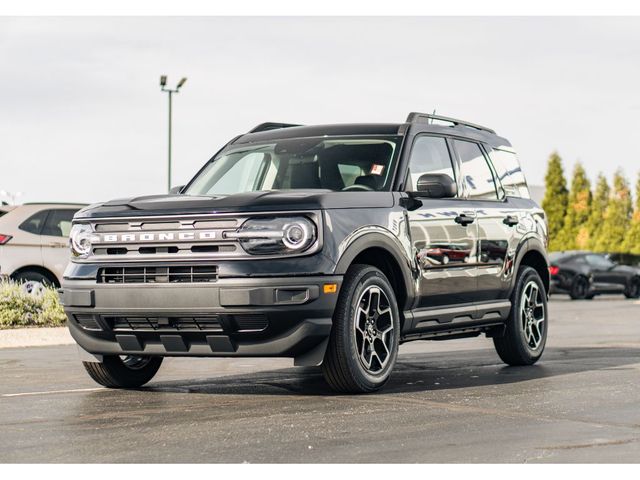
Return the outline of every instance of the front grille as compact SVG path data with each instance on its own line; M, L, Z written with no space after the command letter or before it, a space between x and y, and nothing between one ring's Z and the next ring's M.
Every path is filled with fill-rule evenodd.
M125 267L104 267L99 269L97 279L98 283L115 284L142 283L200 283L215 282L217 279L217 266L156 266L152 267L142 266L130 266Z
M185 316L175 317L158 317L136 316L111 316L103 318L114 331L156 331L161 330L165 331L169 330L178 331L199 331L222 332L223 328L219 320L218 316L205 316L189 317Z

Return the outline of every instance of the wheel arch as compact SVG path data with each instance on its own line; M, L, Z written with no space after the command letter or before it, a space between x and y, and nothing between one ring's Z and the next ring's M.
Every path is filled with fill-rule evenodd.
M517 265L518 270L523 266L528 266L536 270L542 281L548 296L550 289L550 282L549 263L547 254L542 242L533 238L529 238L521 251Z
M336 274L344 275L352 264L367 264L380 269L387 277L391 283L401 312L411 307L415 297L413 274L409 257L393 240L380 233L370 233L355 239L344 251L338 262L335 270Z
M35 272L40 274L46 277L53 283L56 288L60 288L60 282L57 277L53 272L46 268L42 266L36 265L28 265L21 267L10 274L10 278L15 279L15 276L21 273L28 272Z

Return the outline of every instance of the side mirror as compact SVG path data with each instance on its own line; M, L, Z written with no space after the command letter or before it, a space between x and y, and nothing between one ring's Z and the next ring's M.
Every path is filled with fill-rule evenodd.
M183 189L184 185L180 185L182 186L177 186L173 187L169 190L169 194L180 194L182 189Z
M417 182L417 192L413 192L415 196L419 196L431 198L449 198L457 196L457 186L454 180L449 176L445 174L425 174L420 176Z

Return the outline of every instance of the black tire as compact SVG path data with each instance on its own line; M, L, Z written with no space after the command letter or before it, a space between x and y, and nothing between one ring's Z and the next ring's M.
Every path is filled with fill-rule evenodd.
M388 380L397 358L400 331L399 312L394 292L386 276L377 268L367 265L353 265L348 271L343 282L334 315L332 330L322 366L323 375L330 387L337 392L346 393L368 393L380 389ZM371 307L374 301L377 302L375 309ZM364 364L368 362L369 368Z
M593 298L589 291L589 282L587 278L582 275L578 275L573 280L569 294L572 300L577 300L588 299L589 297Z
M25 270L12 275L12 279L17 282L21 283L30 282L37 282L47 287L57 287L57 283L48 276L36 271L29 270Z
M163 361L163 357L140 357L128 356L123 359L119 356L104 356L102 362L82 362L90 377L99 384L109 388L134 388L139 387L147 383L155 376Z
M514 290L511 297L512 308L506 323L506 330L503 336L493 338L495 348L502 361L508 365L515 366L531 365L537 362L542 355L545 347L548 327L548 315L547 298L544 285L537 271L530 267L525 267L519 270ZM534 297L531 293L534 287L540 295L536 295L535 302L541 306L533 308L532 317L527 317L531 303L526 302L527 298ZM532 325L541 314L544 320L536 326L538 335L533 335L534 330ZM527 337L527 328L531 334L531 341Z
M640 298L640 277L634 277L630 282L624 292L625 297L631 299L636 299Z

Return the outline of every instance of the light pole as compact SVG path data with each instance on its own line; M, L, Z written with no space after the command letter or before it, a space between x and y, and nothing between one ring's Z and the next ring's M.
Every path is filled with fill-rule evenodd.
M23 192L11 192L2 190L1 192L0 190L0 195L8 197L11 201L11 205L16 205L16 198L21 196Z
M166 88L167 78L166 74L160 77L161 92L168 92L168 191L172 190L171 189L172 161L172 95L175 93L179 93L180 88L183 86L187 79L185 76L178 83L174 89Z

